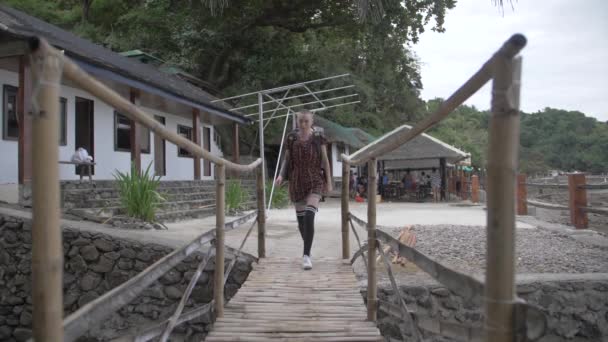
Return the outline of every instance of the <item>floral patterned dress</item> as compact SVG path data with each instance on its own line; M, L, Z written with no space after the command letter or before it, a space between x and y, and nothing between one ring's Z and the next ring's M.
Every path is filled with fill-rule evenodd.
M307 140L302 140L296 131L289 134L287 144L290 157L288 166L290 199L294 202L303 201L309 194L322 194L324 190L325 180L322 174L322 163L321 146L325 146L326 142L320 132L314 132Z

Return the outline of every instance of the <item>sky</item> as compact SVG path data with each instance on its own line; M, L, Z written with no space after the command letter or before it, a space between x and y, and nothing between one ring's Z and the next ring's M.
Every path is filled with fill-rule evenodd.
M608 122L608 0L512 0L512 6L505 0L504 10L494 5L492 0L459 0L454 9L446 12L445 33L437 33L430 30L432 24L421 36L419 42L412 47L421 62L421 72L423 85L422 98L426 100L438 97L447 98L458 88L514 33L522 33L527 37L528 43L521 53L523 57L521 98L521 110L530 113L548 107L580 111L601 121ZM483 110L490 108L490 82L465 103Z

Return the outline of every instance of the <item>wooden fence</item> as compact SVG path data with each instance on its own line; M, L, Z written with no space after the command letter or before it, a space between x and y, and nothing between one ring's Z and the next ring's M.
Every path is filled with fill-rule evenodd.
M375 320L378 306L376 288L376 251L381 240L391 245L405 257L456 293L464 291L465 298L483 299L485 318L483 332L477 335L464 328L463 337L472 341L474 336L482 336L487 341L498 342L531 339L529 326L535 326L528 313L534 310L515 296L515 271L514 252L515 230L515 175L519 136L519 98L521 67L521 58L516 56L526 43L525 37L518 34L513 36L463 85L434 112L412 128L403 126L395 129L349 156L342 154L343 174L348 174L351 165L368 164L368 199L368 216L367 224L351 215L348 206L348 178L343 178L342 191L342 210L343 258L349 258L349 222L355 220L366 225L368 234L367 245L355 253L355 257L367 250L367 268L368 274L367 297L368 319ZM438 123L482 87L492 78L492 116L489 127L488 171L486 181L488 217L487 226L487 246L485 283L455 272L391 238L376 227L376 196L371 195L377 193L375 177L377 158L418 136ZM411 326L415 321L401 300L401 318ZM395 294L399 293L395 281L391 279ZM419 340L418 332L414 329L413 339ZM544 334L544 328L539 335Z
M262 193L264 193L260 159L246 165L237 164L211 154L196 144L168 130L148 114L87 74L61 52L52 47L43 39L33 37L30 41L30 60L32 69L33 99L33 162L32 192L33 200L33 237L32 264L33 340L55 342L74 341L92 328L103 323L104 319L134 299L147 287L188 256L201 251L206 245L211 245L202 259L183 296L174 314L166 321L141 333L136 340L144 342L160 335L160 341L167 341L175 326L213 310L218 318L223 315L225 282L240 253L240 248L236 253L230 265L224 270L225 245L224 234L255 218L241 245L241 249L256 223L258 228L258 257L265 258L265 210ZM216 163L216 229L201 235L189 243L161 259L131 279L84 306L63 320L63 256L61 239L58 164L58 103L60 83L63 76L91 94L115 108L129 118L146 127L162 138L190 152L195 156ZM225 186L226 170L244 173L256 172L257 182L258 210L225 224ZM214 251L215 256L213 302L182 314L182 312L194 286Z
M528 215L528 206L552 210L568 210L570 217L570 223L578 229L584 229L589 227L588 213L592 213L600 215L608 216L608 207L602 207L588 206L588 191L608 190L608 183L587 184L587 175L580 173L576 174L568 174L568 184L552 184L528 182L525 174L519 175L517 188L518 196L518 215ZM534 200L528 198L528 187L543 189L554 189L567 191L568 195L568 205L556 203Z

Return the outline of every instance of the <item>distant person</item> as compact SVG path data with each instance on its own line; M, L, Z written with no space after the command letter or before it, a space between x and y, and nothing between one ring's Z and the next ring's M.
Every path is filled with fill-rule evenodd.
M440 198L441 181L441 177L439 173L437 172L436 168L432 168L431 181L431 186L433 195L433 199L435 203L439 202Z
M303 269L308 270L312 269L311 251L314 235L314 221L322 194L332 191L330 175L330 167L326 149L326 141L322 133L313 129L313 113L309 111L302 111L297 114L298 129L291 132L287 137L285 159L281 168L280 174L275 181L275 184L280 185L284 179L288 178L290 199L294 202L299 229L303 242L303 248L302 265Z

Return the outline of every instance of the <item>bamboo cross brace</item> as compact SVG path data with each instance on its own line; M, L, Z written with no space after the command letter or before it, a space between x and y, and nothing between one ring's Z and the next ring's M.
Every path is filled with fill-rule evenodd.
M353 254L353 256L350 261L351 265L353 264L356 259L360 256L364 255L364 251L368 250L369 247L368 244L364 244L360 249ZM366 268L366 272L368 270L367 266Z
M135 342L146 342L150 340L163 333L166 326L169 322L168 318L167 320L146 329L142 332L137 335L133 340ZM176 325L178 325L196 318L199 317L208 312L213 308L215 302L212 299L212 301L199 307L193 309L187 312L182 314L177 321Z
M234 255L233 259L227 269L226 269L223 282L225 286L231 271L234 266L235 265L238 258L241 254L244 246L254 227L257 222L257 216L256 218L252 223L245 236L239 248L235 254Z
M174 327L175 327L180 316L188 299L189 299L193 289L207 264L210 259L210 255L213 248L209 248L207 252L199 264L194 274L191 279L189 284L184 293L174 313L169 320L167 325L160 339L160 342L166 342L170 335ZM215 240L212 240L211 243L213 245Z
M413 317L409 313L409 311L403 298L401 295L392 271L392 267L383 250L381 242L377 239L377 244L376 246L385 264L394 294L397 296L400 303L400 307L402 312L402 320L407 320L407 321L411 328L414 339L414 341L420 341L420 336L416 325ZM404 332L400 329L401 333L405 342L407 339Z
M362 248L361 242L358 234L356 231L356 230L352 221L349 216L348 222L349 220L350 225L355 237L357 242L360 249ZM367 271L367 261L363 252L362 251L363 260L366 269ZM354 260L350 262L352 263Z

